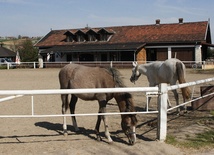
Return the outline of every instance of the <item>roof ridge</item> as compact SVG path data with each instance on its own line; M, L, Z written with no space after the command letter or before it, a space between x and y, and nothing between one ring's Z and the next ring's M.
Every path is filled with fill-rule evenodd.
M101 29L112 28L110 29L114 28L127 27L140 27L147 26L151 26L158 25L154 23L155 24L148 24L142 25L144 24L140 25L142 24L136 25L129 25L115 26L111 26L101 27L103 26L99 27L92 27L88 28L84 27L80 28L76 28L62 29L51 30L52 32L59 31L69 31L74 30L78 31L78 30L93 29L91 30L96 29ZM188 22L178 23L180 22L176 23L163 23L157 24L160 26L161 25L177 25L182 24L180 25L185 24L189 24L202 23L207 22L208 24L208 21L199 21L195 22Z

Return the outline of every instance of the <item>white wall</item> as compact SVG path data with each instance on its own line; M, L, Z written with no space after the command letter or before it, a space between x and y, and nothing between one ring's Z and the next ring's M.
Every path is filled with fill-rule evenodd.
M197 63L202 61L202 59L201 56L202 58L201 51L201 45L196 45L195 48L195 62Z

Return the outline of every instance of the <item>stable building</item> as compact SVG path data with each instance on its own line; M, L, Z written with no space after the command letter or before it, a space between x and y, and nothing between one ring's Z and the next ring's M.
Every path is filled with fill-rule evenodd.
M3 46L2 42L0 45L0 60L2 58L9 59L13 61L15 61L16 55L16 53L4 47ZM0 63L2 63L1 60Z
M76 62L87 61L91 62L98 61L139 61L137 62L154 61L158 60L161 61L175 57L183 61L192 61L199 62L207 60L207 51L209 47L213 46L211 40L210 24L209 21L187 22L183 22L183 18L179 18L177 23L162 24L158 18L154 24L148 25L119 26L94 28L88 27L76 29L52 30L39 41L39 42L34 45L39 48L40 59L45 62L47 61L52 62Z

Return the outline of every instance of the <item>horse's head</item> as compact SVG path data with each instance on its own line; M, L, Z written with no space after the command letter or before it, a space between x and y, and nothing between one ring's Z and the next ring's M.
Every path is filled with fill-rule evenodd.
M141 74L140 73L138 70L138 66L137 62L133 62L133 66L132 73L130 80L131 82L135 83L135 81L137 81Z
M134 114L129 115L127 114L128 115L123 115L122 117L121 126L123 131L129 140L129 143L132 145L134 145L136 141L136 134L135 132L137 121L136 115Z
M122 119L121 122L121 126L123 131L128 138L129 139L129 143L132 145L134 145L136 141L136 135L135 131L137 123L137 121L136 114L127 114L125 115L121 115ZM133 112L135 111L134 104L132 99L132 95L128 93L126 93L123 95L125 98L125 102L122 102L126 104L120 104L121 102L118 104L120 107L121 111L129 112Z

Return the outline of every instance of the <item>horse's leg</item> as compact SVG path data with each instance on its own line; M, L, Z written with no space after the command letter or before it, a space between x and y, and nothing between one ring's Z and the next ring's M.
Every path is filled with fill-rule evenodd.
M71 95L70 108L70 110L71 114L75 114L75 107L78 99L75 95ZM79 131L79 130L76 120L75 116L70 117L72 118L72 120L75 131Z
M105 132L105 135L109 142L112 142L112 140L110 136L109 129L108 131L107 117L106 119L105 115L98 115L98 117L95 129L97 137L97 141L98 139L100 142L101 138L99 133L99 129L101 120L102 119L104 123ZM107 103L104 99L103 101L99 101L99 113L105 113L106 111L106 105Z
M63 94L61 95L62 105L62 114L65 114L67 110L68 106L68 94ZM68 132L67 134L67 129L66 118L64 115L63 120L63 130L64 136L67 136Z
M183 108L186 113L187 111L187 106L185 105L184 104ZM187 102L186 101L185 97L183 97L183 103Z
M176 89L174 90L172 90L174 94L174 96L176 100L176 105L179 105L179 97L177 92ZM179 112L179 114L181 110L187 111L186 110L186 105L183 106L179 108L177 108L177 112ZM185 103L185 99L183 97L183 99Z
M168 94L167 93L167 98L168 108L171 108L172 106L170 101L169 100Z
M176 89L172 90L173 93L176 101L176 104L178 107L179 103L179 97ZM178 113L180 110L180 108L177 108Z
M99 133L99 129L101 121L101 116L99 115L98 114L97 119L95 130L97 136L97 140L100 141L101 141L101 138ZM99 109L99 113L102 113L100 111Z

